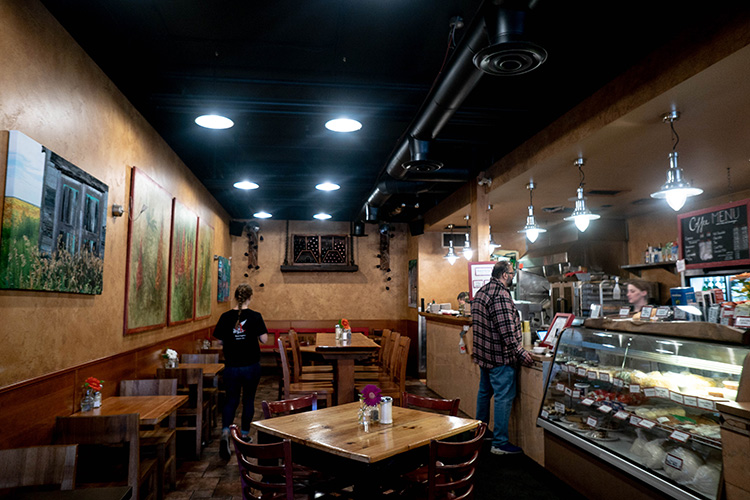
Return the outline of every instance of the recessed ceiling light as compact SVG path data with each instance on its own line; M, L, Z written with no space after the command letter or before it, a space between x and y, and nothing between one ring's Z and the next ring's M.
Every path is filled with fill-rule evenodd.
M316 185L316 189L323 191L332 191L340 189L340 185L326 181L320 184Z
M271 218L272 216L272 214L264 211L260 211L253 214L254 217L257 218L264 219Z
M319 213L312 216L316 219L321 220L326 220L331 218L332 217L330 214L324 213Z
M325 127L331 131L340 132L352 132L362 129L362 124L358 121L353 119L345 118L337 118L326 122Z
M218 115L210 114L212 115L204 115L200 116L195 119L195 123L203 127L213 129L226 129L230 128L235 124L232 120L226 117Z
M247 190L258 189L259 185L253 182L248 181L244 180L246 181L240 181L233 184L234 187L238 189Z

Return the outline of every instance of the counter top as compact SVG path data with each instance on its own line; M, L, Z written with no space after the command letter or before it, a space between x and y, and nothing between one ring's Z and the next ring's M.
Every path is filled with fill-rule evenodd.
M672 321L665 322L655 321L645 321L628 319L600 318L587 318L583 325L587 327L597 329L622 331L622 332L672 336L682 338L714 341L746 345L750 344L750 331L714 323L702 322Z
M442 314L419 312L418 314L423 317L427 320L457 325L472 325L472 320L470 316L462 317Z
M722 402L716 404L718 410L722 413L729 414L738 417L750 420L750 402L733 402Z

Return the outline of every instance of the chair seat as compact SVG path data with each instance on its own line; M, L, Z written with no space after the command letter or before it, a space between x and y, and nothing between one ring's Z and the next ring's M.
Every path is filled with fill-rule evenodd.
M153 429L145 430L140 430L140 443L141 447L149 447L167 443L175 437L175 429L162 428L158 427Z
M333 373L333 365L306 365L301 367L302 373Z

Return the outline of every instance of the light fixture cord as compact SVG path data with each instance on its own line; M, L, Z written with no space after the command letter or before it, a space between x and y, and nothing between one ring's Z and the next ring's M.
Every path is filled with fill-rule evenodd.
M529 188L530 196L530 203L529 205L533 207L533 187L531 187Z
M579 187L583 187L584 185L585 175L582 169L582 164L579 164L578 167L580 178Z
M672 139L674 142L673 147L673 151L675 151L678 144L680 140L679 136L676 131L674 127L674 118L670 119L670 125L671 131L673 135Z

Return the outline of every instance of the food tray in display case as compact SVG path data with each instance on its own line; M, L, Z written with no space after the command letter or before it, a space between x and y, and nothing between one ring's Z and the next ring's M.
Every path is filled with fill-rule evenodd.
M695 340L701 334L685 330L701 328L699 322L670 329L661 328L658 333L625 331L605 322L587 321L584 326L566 328L561 334L547 379L544 398L538 421L541 427L675 498L714 500L718 498L722 473L722 447L717 402L736 401L745 358L749 351L743 336L720 338L713 335L711 341Z

